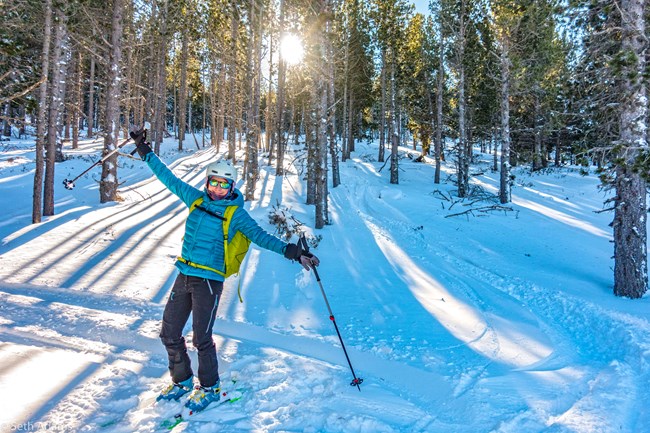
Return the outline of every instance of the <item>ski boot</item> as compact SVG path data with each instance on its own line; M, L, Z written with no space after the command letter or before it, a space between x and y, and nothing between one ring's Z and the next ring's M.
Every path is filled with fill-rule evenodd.
M185 406L190 412L190 414L202 411L209 405L212 403L220 400L220 383L218 380L215 385L211 387L196 386L190 395L188 400L185 404Z
M193 376L189 376L191 377L186 380L179 383L175 383L173 382L161 391L160 395L156 399L156 401L165 400L169 401L173 400L177 401L184 395L192 390L193 384Z

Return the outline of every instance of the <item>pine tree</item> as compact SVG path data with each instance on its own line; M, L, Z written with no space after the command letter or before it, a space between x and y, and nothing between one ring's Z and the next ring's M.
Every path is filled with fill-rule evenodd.
M614 293L618 296L641 298L648 289L647 256L647 197L646 178L637 164L642 154L647 151L647 122L648 106L645 77L647 40L644 0L629 0L621 3L621 50L619 54L620 68L619 118L620 126L619 137L614 147L615 187L616 195L614 200L615 210L613 225L614 235Z
M363 130L364 112L372 107L372 81L374 74L371 53L371 33L368 29L368 20L367 5L359 0L345 0L336 8L332 34L333 38L333 48L340 60L332 64L335 89L336 111L336 132L339 137L341 162L348 160L355 147L355 140L361 137ZM338 158L339 152L339 146L330 150L333 159L335 150ZM333 185L337 184L336 179L337 175L333 172Z
M647 117L648 111L646 80L647 67L646 52L647 48L646 7L644 0L627 0L612 8L611 2L597 0L590 2L577 1L573 4L574 20L584 38L573 91L577 96L574 110L579 112L582 120L576 123L580 128L580 141L587 156L595 160L601 168L601 177L605 186L614 190L614 195L608 202L613 203L614 219L612 223L614 239L614 295L640 299L648 290L647 262L647 205L646 200L648 171Z
M471 63L481 56L482 47L477 42L478 36L477 25L480 21L480 11L477 3L473 0L462 0L458 2L452 1L441 1L441 23L449 48L448 60L450 73L454 76L455 86L454 93L456 110L455 114L456 122L456 168L458 192L458 197L467 197L469 193L470 166L473 155L472 135L473 131L472 118L475 108L476 101L472 99L475 95L471 93L473 83L478 72L476 65Z
M406 42L401 54L402 59L404 95L405 102L404 107L409 119L408 127L414 134L414 147L416 141L421 141L421 153L424 157L429 154L435 121L434 120L433 102L434 96L432 91L436 84L432 82L435 56L433 39L434 35L431 30L426 28L425 17L417 13L410 21L406 31Z
M517 5L507 1L499 0L491 0L491 6L492 14L491 18L492 32L495 37L496 55L499 60L500 110L500 130L501 152L499 168L500 177L499 188L499 199L502 204L510 202L512 181L510 160L511 154L511 119L511 111L510 102L512 90L513 70L513 57L515 53L516 38L514 34L522 19L522 9Z
M412 12L414 6L403 0L391 1L375 0L372 13L374 22L377 29L377 42L380 51L381 67L380 78L381 106L379 118L380 139L378 161L383 162L387 136L391 147L390 162L390 183L395 184L399 182L399 165L398 148L400 141L398 119L398 107L400 103L398 99L398 93L401 86L399 72L400 67L398 54L402 48L404 37L403 31L406 27L406 23Z

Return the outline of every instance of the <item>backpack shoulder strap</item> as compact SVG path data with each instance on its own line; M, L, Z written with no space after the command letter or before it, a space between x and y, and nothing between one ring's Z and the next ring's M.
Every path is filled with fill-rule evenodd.
M228 239L228 235L230 222L235 212L238 207L237 205L231 205L226 208L226 209L223 215L223 222L224 240L227 244Z
M234 214L236 210L239 206L237 205L230 205L229 207L228 205L224 213L224 217L229 218L231 218Z

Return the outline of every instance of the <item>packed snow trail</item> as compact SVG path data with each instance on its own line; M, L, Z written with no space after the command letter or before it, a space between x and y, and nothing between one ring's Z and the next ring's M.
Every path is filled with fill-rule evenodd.
M377 149L360 143L355 158L341 165L343 184L330 191L330 226L310 233L323 236L315 252L322 260L319 272L357 374L364 379L361 392L350 386L350 372L313 275L273 253L253 247L241 278L243 305L237 300L237 279L227 281L214 330L223 380L235 379L251 390L250 398L237 402L212 421L183 424L183 431L439 432L444 433L535 432L573 433L650 431L649 384L650 329L647 298L635 302L611 297L608 216L592 212L600 207L595 178L581 178L570 170L535 177L519 171L510 214L446 218L472 205L453 199L453 184L432 185L433 166L402 160L399 185L389 185L371 156ZM173 264L180 247L186 209L136 160L121 167L123 203L99 205L93 176L78 181L75 191L57 191L57 214L38 225L29 225L29 198L15 192L27 186L28 176L0 172L8 213L8 221L0 225L0 366L0 388L17 391L0 394L0 431L23 426L35 431L155 432L168 409L151 405L157 391L167 381L165 352L157 337L165 299L175 275ZM269 230L268 213L278 202L308 227L313 225L313 209L305 205L302 167L289 164L298 155L289 153L287 175L279 179L263 165L255 202L246 203L253 217ZM212 150L178 154L168 142L162 155L178 176L198 187L203 182L203 166L216 157ZM472 183L490 191L496 184L496 175L487 170ZM80 171L77 159L57 165L60 179ZM555 234L552 241L538 232Z

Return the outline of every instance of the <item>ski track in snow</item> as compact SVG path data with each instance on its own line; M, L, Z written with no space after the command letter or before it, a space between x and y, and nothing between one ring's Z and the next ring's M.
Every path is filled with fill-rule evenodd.
M349 385L350 372L312 276L254 247L248 258L250 268L241 277L245 304L238 305L235 282L228 281L214 330L223 382L233 379L247 390L243 399L228 405L212 418L183 424L173 431L236 431L511 433L650 432L649 388L650 328L648 315L627 313L627 301L597 297L592 303L578 288L561 292L540 272L526 272L524 265L496 266L507 252L489 249L490 241L468 218L444 219L451 208L423 188L412 188L424 175L432 177L432 166L406 163L397 188L376 173L379 166L361 153L374 150L361 145L360 156L342 165L342 176L349 181L330 191L331 224L323 232L321 275L357 374L365 379L360 391ZM0 431L25 427L32 431L135 432L165 431L159 423L179 409L175 404L153 404L157 390L166 382L166 356L157 336L165 298L175 275L172 265L182 237L185 206L139 168L126 172L135 182L122 189L124 203L101 206L75 199L74 192L64 193L56 203L65 210L38 225L12 229L26 217L25 207L10 210L0 229L0 334L0 388L26 391L1 395ZM604 236L599 221L567 198L540 179L532 178L512 196L527 218L539 211L539 218L521 222L517 216L490 216L496 229L520 230L520 224L553 224L572 227L585 242ZM303 219L310 220L301 203L303 192L295 171L281 184L263 167L258 203L247 205L260 222L278 198ZM211 150L180 156L168 153L171 168L194 186L202 183L204 164L215 157ZM582 281L572 267L533 252L531 260L547 260L557 272L557 285ZM3 176L9 186L27 185L31 179ZM494 179L481 177L476 182L489 189ZM599 272L589 281L599 284Z

